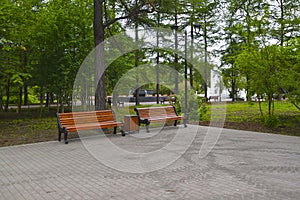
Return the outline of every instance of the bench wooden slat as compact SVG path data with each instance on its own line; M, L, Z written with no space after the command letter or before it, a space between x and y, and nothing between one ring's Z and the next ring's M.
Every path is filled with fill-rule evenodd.
M122 123L120 122L109 122L107 123L96 123L80 124L76 124L72 126L71 125L67 128L69 132L76 132L82 130L89 130L101 128L108 128L118 126L122 126Z

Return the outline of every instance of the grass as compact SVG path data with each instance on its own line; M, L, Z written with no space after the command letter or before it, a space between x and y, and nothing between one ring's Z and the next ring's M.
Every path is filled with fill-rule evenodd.
M263 125L262 117L259 108L258 102L250 102L252 103L244 102L233 103L231 102L226 104L226 112L225 127L238 129L245 130L249 130L263 132L275 133L279 134L300 136L300 112L297 108L287 101L277 101L274 106L275 108L274 113L278 120L278 125L274 128L269 128ZM208 105L208 112L204 117L204 121L199 124L207 125L209 121L216 121L220 120L221 113L214 113L214 117L212 117L212 107L218 112L218 108L224 107L224 104L215 104L211 105ZM262 104L262 109L265 117L267 115L267 105L264 101Z
M56 117L55 115L56 109L42 110L38 108L33 108L31 109L25 109L19 114L12 110L9 112L0 112L0 146L9 146L19 144L23 144L47 141L52 141L57 139L57 130ZM258 104L257 102L249 103L245 102L231 103L226 103L226 111L225 128L231 128L235 129L256 131L288 135L300 136L300 111L295 108L292 104L286 101L279 102L275 102L275 115L278 117L279 121L277 128L268 128L264 126L262 122ZM202 125L209 125L210 120L213 121L218 121L224 113L222 109L225 105L216 103L217 104L207 104L208 111L199 124ZM119 107L116 111L118 121L122 121L124 115L135 114L133 105L132 107ZM267 107L266 103L261 103L265 114L267 112ZM213 109L214 109L213 118L211 119ZM148 105L142 105L138 107L144 107ZM163 105L154 105L158 107Z
M57 129L55 113L53 110L40 112L41 111L37 109L33 109L27 110L22 113L10 112L5 113L1 112L0 115L0 146L8 146L18 144L23 144L54 140L57 138Z

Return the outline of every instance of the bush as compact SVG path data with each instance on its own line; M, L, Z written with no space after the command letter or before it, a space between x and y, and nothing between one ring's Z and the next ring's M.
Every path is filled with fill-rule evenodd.
M200 122L201 121L206 120L206 116L208 109L207 105L206 104L206 103L201 100L202 102L200 106L198 111L200 116L199 117Z
M34 95L29 94L28 97L28 104L35 104L39 103L39 102L38 98ZM18 102L18 97L16 96L10 96L9 100L9 104L11 104L16 105ZM2 99L3 103L6 102L6 98L7 99L5 95ZM22 98L22 103L24 103L24 94Z
M188 103L188 120L191 122L197 122L203 118L207 112L208 109L207 108L205 101L204 101L199 97L195 95L193 91L189 91L188 96L188 100L187 105ZM174 104L175 107L178 114L183 113L184 113L184 92L183 94L177 95L175 95L176 100Z
M272 115L270 116L266 116L262 118L263 125L269 128L277 128L279 124L279 118L276 116Z
M9 104L17 104L18 100L17 96L10 96L9 99ZM4 95L2 99L3 103L6 103L7 97L5 96Z
M28 104L38 104L40 102L38 98L34 95L29 94L28 97ZM24 101L24 97L23 95L23 99Z

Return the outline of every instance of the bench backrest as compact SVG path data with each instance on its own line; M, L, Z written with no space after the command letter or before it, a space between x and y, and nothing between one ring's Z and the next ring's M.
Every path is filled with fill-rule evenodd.
M136 112L137 111L140 118L144 118L144 119L148 118L163 117L170 117L177 116L177 114L175 108L172 106L167 106L163 107L158 107L140 108L136 108Z
M95 123L99 123L109 121L115 121L115 119L114 114L112 110L102 110L98 111L80 112L61 113L58 113L59 119L62 126L62 127L67 126L78 124Z
M211 99L218 100L219 96L210 96L209 99Z

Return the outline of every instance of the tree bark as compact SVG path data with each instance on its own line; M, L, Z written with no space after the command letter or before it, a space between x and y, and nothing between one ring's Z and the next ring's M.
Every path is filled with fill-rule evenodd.
M10 97L10 87L11 81L10 83L10 78L8 78L6 90L6 96L5 109L4 107L5 112L8 112L8 109Z
M232 79L231 87L232 97L232 101L234 102L236 100L235 95L236 91L235 88L236 90L235 80Z
M135 61L136 77L136 84L135 97L135 101L136 105L139 105L140 104L139 99L140 88L139 85L139 66L138 68L139 64L139 53L137 49L135 52ZM136 23L135 28L135 40L137 43L139 39L138 36L138 26Z
M48 108L50 103L49 104L50 100L50 96L48 91L46 94L46 102L45 107Z
M95 69L95 75L94 79L96 89L95 92L95 109L98 110L104 110L107 108L106 103L106 89L105 84L104 63L104 46L99 44L103 43L104 39L104 27L105 29L103 22L103 8L104 0L94 0L94 34L95 56L94 61Z
M23 92L23 88L21 87L19 87L18 103L17 110L18 113L21 113L22 100Z
M24 80L24 105L28 105L28 86L26 82L26 80Z
M157 49L156 66L156 103L158 104L160 103L159 98L160 93L159 86L160 81L159 78L159 59L160 55L158 50L159 48L159 32L157 29L156 36L156 45ZM160 14L158 11L157 16L157 25L159 28L160 24Z

